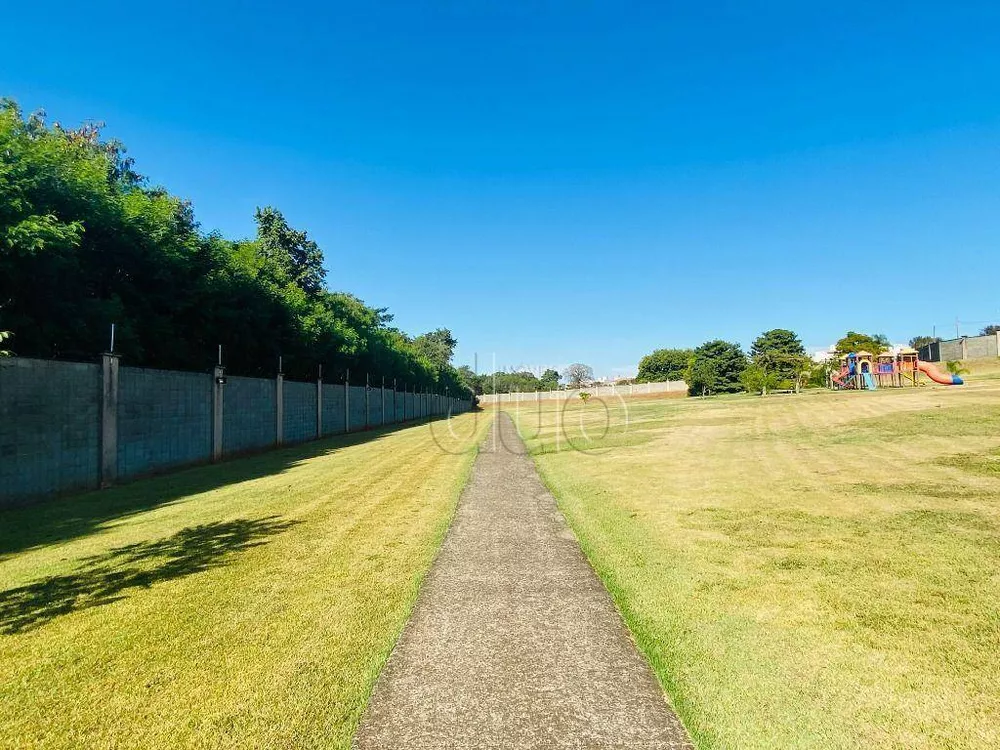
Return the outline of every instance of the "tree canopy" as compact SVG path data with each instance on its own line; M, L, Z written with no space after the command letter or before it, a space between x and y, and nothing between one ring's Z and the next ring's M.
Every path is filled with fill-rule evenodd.
M739 344L716 340L702 344L694 350L685 378L691 395L708 395L718 393L733 393L742 390L740 377L747 364L747 359Z
M991 324L986 326L980 331L980 335L993 335L1000 332L1000 325L996 324Z
M575 363L568 366L563 373L563 377L571 387L578 387L594 379L593 369L588 365L580 363Z
M764 377L762 391L796 383L800 374L808 368L809 360L801 341L793 331L785 329L773 329L760 334L751 344L751 357L754 365L759 368L769 377Z
M842 355L854 352L867 351L873 354L878 354L890 348L890 343L887 337L881 334L874 335L850 331L835 344L835 354Z
M684 379L693 351L689 349L658 349L640 359L636 382L660 382Z
M469 367L463 366L458 371L463 380L473 392L477 394L525 392L556 390L559 384L559 373L552 369L547 369L540 378L528 370L498 371L494 373L475 375Z
M328 289L322 251L306 232L291 227L279 210L266 206L256 210L257 234L253 238L233 240L201 231L190 204L139 176L121 143L102 139L99 126L89 125L73 130L47 124L42 114L23 115L14 100L0 99L0 329L14 332L20 356L89 359L108 347L110 324L116 323L116 349L128 364L181 369L205 369L214 363L220 343L230 372L251 375L270 375L276 372L279 354L290 377L313 378L322 363L327 380L342 378L349 369L355 382L395 378L410 385L461 394L466 388L450 362L456 340L445 327L414 339L391 325L392 317L384 308L372 308L351 294Z
M935 343L941 341L940 337L926 336L922 335L920 336L916 336L910 339L908 343L911 348L920 350L919 349L932 343Z

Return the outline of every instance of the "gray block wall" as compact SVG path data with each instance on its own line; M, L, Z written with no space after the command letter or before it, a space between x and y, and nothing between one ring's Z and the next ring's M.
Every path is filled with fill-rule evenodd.
M118 439L118 476L122 478L155 472L178 466L207 460L211 455L212 419L211 392L211 377L205 373L193 373L122 367L119 374Z
M342 434L345 430L344 401L345 397L343 384L323 384L322 424L324 435Z
M93 488L99 484L99 431L101 371L99 365L16 358L0 360L0 501L73 489Z
M277 433L276 414L277 402L275 380L241 377L228 377L224 393L223 426L223 454L232 454L261 449L274 445Z
M926 345L920 349L918 355L921 360L934 362L986 358L1000 356L1000 333L981 336L974 336L945 340Z
M56 492L93 488L120 480L213 459L213 392L216 388L213 374L124 367L114 357L106 357L103 365L14 358L0 359L0 506ZM277 380L229 376L220 388L221 440L222 456L269 448L277 444ZM286 444L317 438L317 383L282 382L282 438ZM322 423L324 436L342 433L345 428L345 385L323 384ZM407 420L418 418L417 405L432 403L429 395L398 393L385 389L386 424L402 421L405 398ZM354 431L366 428L365 387L350 387L350 429ZM368 391L368 425L374 429L381 425L381 389ZM105 373L117 371L117 389L109 384L107 404L103 397ZM455 402L456 411L469 410L469 402Z
M365 388L360 386L350 386L350 426L352 431L357 430L364 429L366 425L365 400Z
M284 381L284 443L291 443L300 442L318 437L316 430L317 422L316 383Z

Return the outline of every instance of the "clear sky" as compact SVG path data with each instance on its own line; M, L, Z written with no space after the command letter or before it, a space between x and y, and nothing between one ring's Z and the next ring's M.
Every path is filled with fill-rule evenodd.
M0 56L0 91L69 125L96 118L127 144L141 172L193 202L201 224L232 237L252 235L254 206L272 204L321 242L332 286L394 311L398 325L412 333L448 325L460 341L457 363L504 366L590 363L599 374L631 369L647 351L723 338L747 344L764 328L792 327L810 347L824 347L848 329L885 333L895 342L923 333L954 335L956 316L964 335L1000 318L1000 10L997 3L638 3L585 0L390 2L269 2L73 3L56 0L5 7Z

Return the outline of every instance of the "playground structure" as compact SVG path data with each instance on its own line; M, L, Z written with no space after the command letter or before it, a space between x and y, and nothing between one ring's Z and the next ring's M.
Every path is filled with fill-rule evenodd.
M841 372L831 374L831 387L838 390L874 390L878 388L895 388L921 385L919 377L921 373L934 382L945 385L963 385L963 380L958 376L942 371L930 363L919 360L917 350L905 348L896 353L886 352L876 355L866 351L852 352L841 357Z

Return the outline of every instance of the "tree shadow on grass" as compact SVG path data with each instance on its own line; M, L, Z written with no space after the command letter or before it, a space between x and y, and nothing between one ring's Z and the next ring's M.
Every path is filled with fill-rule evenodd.
M112 603L125 597L129 589L149 588L155 584L211 569L225 564L233 554L265 543L264 539L287 530L294 522L280 520L277 515L259 519L240 519L188 527L169 537L122 546L84 560L82 565L72 573L47 577L26 585L0 592L0 634L12 634L28 630L75 611Z

